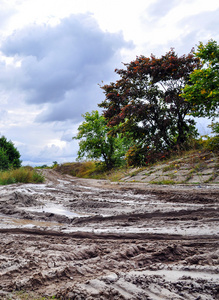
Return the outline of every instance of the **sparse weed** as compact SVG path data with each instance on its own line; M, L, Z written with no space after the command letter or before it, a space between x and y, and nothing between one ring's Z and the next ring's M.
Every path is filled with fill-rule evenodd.
M207 168L207 164L203 162L199 162L194 166L194 170L197 172L203 170Z
M113 182L117 182L121 180L123 177L127 175L128 174L124 171L126 170L119 169L116 171L111 172L106 175L106 179L107 179Z
M219 175L219 172L215 171L217 172L213 172L211 176L206 180L205 179L205 183L207 183L211 182L216 179Z
M130 172L130 177L133 177L137 175L140 171L140 169L138 170L136 170L131 173Z
M18 300L60 300L57 297L53 296L49 297L36 295L35 293L31 292L27 292L20 290L22 291L12 292L12 298L9 297L5 299L10 300L15 299Z
M170 185L178 183L173 180L159 180L157 181L152 181L149 183L153 184L164 185Z
M183 183L187 183L191 178L192 180L193 175L191 174L194 174L190 172L186 177L184 181L183 182Z
M168 174L168 177L173 180L173 179L177 177L177 175L172 173Z
M168 165L163 168L162 171L165 172L177 169L181 168L180 167L180 165L176 163L172 163Z

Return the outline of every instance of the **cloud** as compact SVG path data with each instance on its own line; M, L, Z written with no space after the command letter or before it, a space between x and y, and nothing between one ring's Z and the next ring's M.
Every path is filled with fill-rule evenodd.
M214 11L210 11L199 13L199 14L183 18L177 25L180 27L184 25L186 33L187 32L189 31L190 36L192 33L194 37L194 40L198 40L197 39L201 41L212 38L217 39L219 38L219 34L218 30L219 24L219 19L218 17L219 13L219 9L218 9Z
M14 143L16 147L19 151L21 153L25 153L25 155L21 155L22 164L24 165L28 165L37 166L45 164L48 165L52 165L53 161L57 161L60 163L70 162L76 160L77 156L78 145L76 141L66 142L64 146L59 146L54 144L47 146L42 147L38 149L30 149L27 145L23 145Z
M80 122L82 119L82 115L86 112L94 110L92 109L97 109L96 104L101 102L104 98L103 92L101 90L99 86L96 83L92 86L91 84L87 84L84 86L76 88L65 93L65 96L62 102L56 103L52 103L47 104L46 108L36 119L37 122L50 122L55 121L71 120L75 122Z
M10 7L6 1L2 0L1 1L0 18L0 31L2 31L8 23L13 15L17 12L16 11L15 9Z
M119 62L120 58L119 53L122 48L133 48L132 43L125 41L121 33L111 33L102 31L91 15L87 14L81 15L72 15L69 17L61 20L59 24L55 26L43 25L31 25L15 32L5 40L1 47L2 53L7 57L13 57L17 64L16 66L10 66L11 84L10 89L16 88L23 92L26 103L31 104L44 104L44 112L36 118L38 122L63 121L67 119L78 119L81 113L81 107L83 112L85 107L89 108L91 103L96 104L98 100L95 95L99 87L96 85L103 80L109 80L112 75L114 69Z
M218 41L219 41L219 34L218 30L219 24L218 13L219 15L219 8L218 10L199 13L199 14L184 18L175 25L179 28L183 28L182 34L176 39L169 41L169 44L175 47L178 53L183 54L189 53L192 48L196 48L200 41L204 43L204 44L208 42L208 40L212 39Z
M77 122L76 124L71 121L67 121L62 123L56 122L45 124L30 123L18 124L20 125L15 124L6 129L0 125L3 130L4 131L0 133L5 135L7 139L13 141L21 155L21 160L23 161L23 165L33 165L52 164L53 161L59 161L60 163L75 160L77 156L78 146L78 141L71 138L76 135L79 124ZM7 127L7 122L5 122L5 127ZM4 133L7 129L7 134Z
M175 48L176 52L180 55L186 54L201 41L205 43L211 38L217 41L219 40L219 34L218 30L219 24L218 13L219 15L219 9L212 9L211 5L208 6L198 0L192 2L185 0L179 3L179 1L170 1L170 4L165 2L166 6L163 11L162 5L163 1L159 0L150 6L142 19L142 26L145 30L145 35L148 41L143 43L144 54L149 55L152 53L158 56L162 55L172 47ZM150 28L154 28L151 31Z
M158 1L154 1L147 9L147 13L149 17L150 16L153 20L162 18L163 17L169 13L178 2L178 0L170 0L166 1L160 0L156 0Z

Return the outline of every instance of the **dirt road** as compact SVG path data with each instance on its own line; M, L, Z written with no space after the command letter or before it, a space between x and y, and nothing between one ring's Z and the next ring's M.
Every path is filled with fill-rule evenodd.
M153 186L137 183L112 184L106 181L78 179L65 175L61 175L52 170L44 170L47 180L45 184L38 185L28 184L19 184L0 187L0 299L24 299L24 291L29 294L27 300L42 296L55 296L59 299L152 299L199 299L204 300L219 299L219 212L218 208L219 190L218 185L204 186Z

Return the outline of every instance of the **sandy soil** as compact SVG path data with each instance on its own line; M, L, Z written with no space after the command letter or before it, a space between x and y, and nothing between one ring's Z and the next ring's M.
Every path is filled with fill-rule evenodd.
M28 293L28 299L38 296L55 296L59 299L152 299L198 299L202 300L219 299L219 221L219 212L218 208L219 192L219 185L193 186L153 186L137 183L112 184L107 181L79 179L59 174L52 170L44 170L47 180L45 184L36 185L30 184L19 184L0 187L0 299L21 299L20 290Z

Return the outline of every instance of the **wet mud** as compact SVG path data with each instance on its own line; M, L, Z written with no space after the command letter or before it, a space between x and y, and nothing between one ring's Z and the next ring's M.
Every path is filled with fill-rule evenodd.
M219 211L218 207L219 187L215 185L203 186L152 186L139 183L133 184L128 183L116 184L100 180L83 180L59 174L52 170L44 170L47 180L45 184L19 184L0 187L0 299L21 299L19 294L22 290L29 295L29 299L54 296L58 299L186 299L219 299Z

